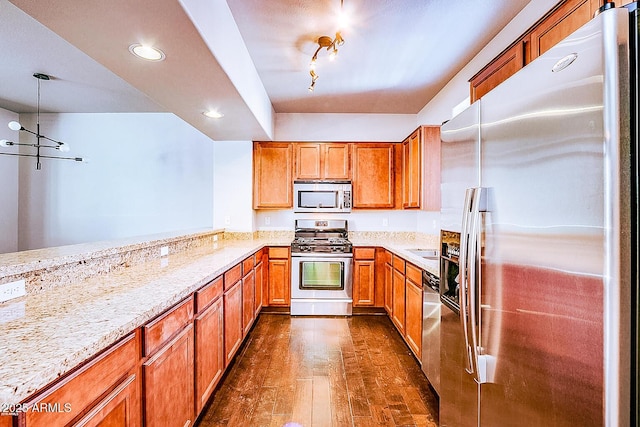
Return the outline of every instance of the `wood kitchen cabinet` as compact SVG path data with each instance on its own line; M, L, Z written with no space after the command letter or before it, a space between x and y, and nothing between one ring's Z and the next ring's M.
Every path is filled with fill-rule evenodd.
M242 342L243 334L243 319L242 312L243 306L242 289L242 264L238 264L224 273L224 330L225 352L225 365L230 363Z
M293 168L293 145L289 143L254 142L253 159L253 209L270 209L291 208L293 204L293 190L292 186Z
M140 358L141 342L139 330L128 335L97 356L73 373L63 378L55 384L25 401L23 406L29 406L48 404L59 409L55 411L28 411L18 413L18 425L29 427L42 427L70 425L73 420L80 421L88 425L142 426L141 397L141 378L138 362ZM14 417L2 416L3 421Z
M294 178L301 180L346 180L350 178L350 144L346 143L294 143L295 159L295 171Z
M477 74L470 79L470 96L471 102L474 102L496 87L525 66L525 44L524 40L520 40L503 53Z
M263 259L266 250L262 249L255 254L255 265L254 269L255 285L254 312L254 317L257 319L263 305L263 301L264 285L265 282L264 277L265 271Z
M243 262L243 271L245 275L242 280L242 298L243 302L242 309L242 315L243 321L242 325L243 329L243 337L247 335L253 324L255 317L255 286L256 286L254 266L254 256L252 255Z
M405 332L405 286L406 288L405 279L405 261L397 256L393 256L393 263L392 294L392 312L391 319L400 333L404 336Z
M403 183L403 208L420 208L421 203L421 176L422 152L421 129L419 128L410 135L403 143L403 161L402 165Z
M599 7L604 4L606 0L562 0L555 7L480 71L470 79L470 98L472 103L480 98L527 64L542 54L590 20Z
M534 60L576 30L591 20L598 8L603 5L604 0L568 0L564 2L531 31L530 36L530 59Z
M383 208L392 209L397 205L395 200L397 183L394 167L396 160L396 143L354 143L352 149L352 174L353 208ZM398 148L399 157L401 158L401 150Z
M223 287L223 277L221 276L196 292L196 316L194 320L195 338L195 404L196 414L200 413L217 385L225 370Z
M418 359L421 359L422 349L422 318L423 300L422 277L422 270L408 263L406 264L405 313L405 340Z
M384 283L384 306L385 310L390 317L392 316L393 306L393 275L392 254L388 251L385 250L384 255L385 262L384 265L384 272L385 276Z
M152 427L181 427L192 424L195 420L194 393L194 345L193 324L189 323L182 331L159 350L143 364L145 420L145 426Z
M289 247L269 247L268 274L268 305L273 306L290 307L291 279L291 265L290 260Z
M375 284L375 248L370 247L366 248L354 248L353 290L353 307L371 307L375 305L375 293L376 289Z

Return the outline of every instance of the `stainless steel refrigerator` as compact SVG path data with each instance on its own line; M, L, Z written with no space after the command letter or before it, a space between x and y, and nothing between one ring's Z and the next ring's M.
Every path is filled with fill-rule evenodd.
M638 26L635 5L605 11L442 126L442 199L441 336L440 426L624 426L636 422L637 371L631 367L637 363L637 226L637 73L635 62Z

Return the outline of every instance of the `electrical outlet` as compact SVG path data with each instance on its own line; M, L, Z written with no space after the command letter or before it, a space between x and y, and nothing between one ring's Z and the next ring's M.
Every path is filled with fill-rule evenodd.
M384 227L388 227L388 218L383 218L382 221L382 226Z
M160 256L163 257L168 255L169 253L169 251L168 246L164 246L160 248Z
M26 295L25 282L26 280L22 279L20 280L0 285L0 303L16 298Z
M265 221L265 225L270 225L270 220L271 220L269 216L266 216L264 220Z
M218 241L218 234L217 234L213 236L213 241L216 242Z
M229 225L231 224L231 220L230 216L225 216L225 217L224 221L225 225Z

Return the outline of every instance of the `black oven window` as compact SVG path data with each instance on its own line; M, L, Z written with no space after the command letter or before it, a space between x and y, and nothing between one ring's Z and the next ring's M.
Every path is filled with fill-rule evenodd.
M300 264L300 289L327 290L344 290L344 273L343 262L335 261L302 261Z

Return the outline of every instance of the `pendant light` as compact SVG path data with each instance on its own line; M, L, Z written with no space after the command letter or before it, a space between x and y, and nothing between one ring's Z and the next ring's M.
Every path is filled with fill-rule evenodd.
M16 146L22 146L35 148L35 152L29 153L12 153L0 151L0 155L16 156L21 157L31 157L36 158L36 169L41 171L41 164L40 159L44 158L48 159L71 160L79 162L87 162L86 159L78 157L66 157L45 155L41 154L41 149L53 149L65 153L70 150L69 145L63 142L52 139L40 133L40 85L41 81L49 81L51 76L41 73L34 73L33 77L37 79L37 120L35 132L25 128L18 121L12 121L8 123L8 127L12 130L26 132L35 136L36 140L35 144L13 142L5 139L0 140L0 148L6 148Z

